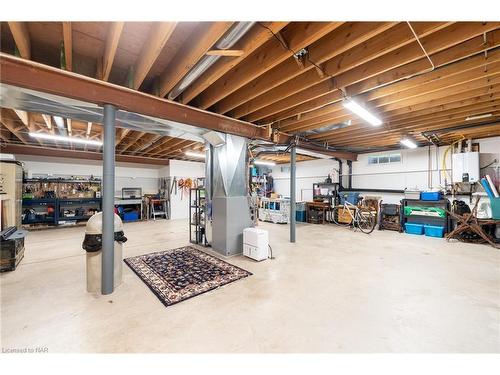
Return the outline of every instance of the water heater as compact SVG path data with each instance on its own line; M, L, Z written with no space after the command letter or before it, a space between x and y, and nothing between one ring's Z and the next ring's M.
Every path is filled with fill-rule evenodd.
M452 174L453 182L464 182L464 176L468 176L468 182L476 182L480 180L479 152L466 152L462 153L457 153L452 155Z

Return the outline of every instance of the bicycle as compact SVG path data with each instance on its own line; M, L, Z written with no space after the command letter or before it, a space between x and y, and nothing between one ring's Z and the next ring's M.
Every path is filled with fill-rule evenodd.
M357 206L345 201L343 205L334 207L334 211L332 217L334 223L340 226L349 226L351 225L355 228L359 228L363 233L370 234L375 228L377 221L377 215L375 210L362 206ZM341 216L341 220L339 220L339 216Z

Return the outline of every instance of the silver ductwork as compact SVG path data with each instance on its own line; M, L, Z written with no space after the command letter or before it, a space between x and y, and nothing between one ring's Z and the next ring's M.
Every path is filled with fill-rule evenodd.
M199 60L199 61L171 91L168 96L171 101L177 97L211 66L220 58L220 56L206 55ZM222 50L231 48L237 41L241 39L256 22L239 22L231 28L215 45L216 49Z
M241 253L243 249L243 229L253 226L251 218L248 194L247 163L247 139L229 134L221 134L225 139L225 144L215 147L207 143L206 174L206 185L211 225L211 244L213 249L223 255L227 256Z

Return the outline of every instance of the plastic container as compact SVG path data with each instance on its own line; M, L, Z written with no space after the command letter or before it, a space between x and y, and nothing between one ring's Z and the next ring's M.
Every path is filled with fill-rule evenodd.
M405 190L404 193L405 199L414 200L419 200L420 198L421 192L416 190Z
M354 205L357 205L359 200L359 197L360 193L358 192L344 192L340 194L340 203L342 204L346 203L344 202L346 201Z
M424 232L424 227L422 224L406 223L405 224L405 232L409 234L422 235Z
M306 212L304 211L296 211L296 221L299 222L306 222Z
M123 215L123 220L126 221L135 221L139 219L139 217L138 212L134 211L130 211L132 212L125 212Z
M431 237L435 237L442 238L444 235L444 227L440 226L425 225L424 228L425 235Z
M443 218L446 217L446 212L444 209L437 207L429 207L411 206L407 206L405 207L404 208L404 212L406 216L428 216L439 217Z
M440 192L434 192L430 191L432 192L422 192L421 194L421 198L419 199L426 201L437 201L441 200L442 196L442 193Z
M490 198L491 208L492 214L492 218L497 220L500 219L500 198Z

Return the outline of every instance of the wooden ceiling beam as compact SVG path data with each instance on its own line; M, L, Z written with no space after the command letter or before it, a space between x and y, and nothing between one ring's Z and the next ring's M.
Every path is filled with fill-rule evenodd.
M0 52L0 67L1 71L0 82L11 85L101 105L105 103L111 104L120 109L140 114L178 122L203 128L250 138L265 140L269 139L266 130L245 122L205 111L117 85L34 62L18 58Z
M27 128L23 125L19 125L15 118L16 115L9 110L2 108L1 111L0 122L17 138L24 144L32 143L30 139L27 135Z
M400 139L410 133L412 137L417 138L421 136L420 133L427 131L438 131L445 128L454 126L464 124L464 120L454 119L438 120L419 127L394 129L378 132L372 135L353 139L333 139L327 142L335 147L352 147L372 145L377 145L384 146L391 142L398 143ZM500 120L500 112L497 111L488 121L488 123ZM472 123L469 125L473 128L475 126L480 125L480 123Z
M206 55L211 56L215 56L234 57L240 57L245 53L243 50L231 49L213 49L215 50L211 50L207 51Z
M376 113L385 120L384 112L392 111L398 109L412 106L416 104L428 102L437 99L486 87L500 84L500 74L497 69L490 73L491 77L487 74L472 78L468 78L463 82L454 83L449 87L442 87L438 90L432 91L428 93L423 92L421 95L398 102L385 104L379 103L378 109ZM321 127L332 123L336 123L339 121L343 121L347 118L355 118L355 116L339 105L339 110L330 119L321 121L316 124L310 125L291 126L286 127L286 132L303 131Z
M139 56L134 68L134 72L133 89L138 90L155 62L174 31L177 24L176 22L155 22L152 28L147 41L144 46Z
M319 82L323 79L328 79L328 77L319 77L315 70L316 66L310 63L309 60L318 65L334 57L342 54L348 50L386 31L395 25L395 22L350 22L344 24L315 42L308 47L308 58L304 62L303 70L297 69L297 59L293 57L289 58L239 89L219 102L216 107L218 113L226 113L232 110L231 115L238 118L259 108L260 99L263 94L287 82L298 76L304 80L303 76L307 76L309 80ZM285 89L269 95L279 97L288 94L290 90L297 90L299 86L295 83L287 85Z
M12 34L18 50L21 57L25 59L31 59L31 41L27 25L25 22L8 22L8 24Z
M137 145L132 152L134 155L152 145L153 145L160 140L164 136L155 134L150 134L150 136L147 142L143 142L143 144L141 145Z
M336 55L332 54L331 58L322 64L322 75L315 74L311 71L307 72L285 82L276 87L272 88L264 95L259 96L249 101L234 109L231 113L233 117L240 118L248 114L250 119L253 112L271 105L292 95L315 85L323 81L361 65L398 48L414 42L414 38L413 34L406 23L401 23L388 29L382 27L386 24L382 24L379 28L380 33L376 33L376 29L374 34L367 34L370 38L365 39L361 44L357 45L352 48L348 48L343 52ZM441 22L423 22L419 28L419 36L423 37L440 30L449 23ZM311 56L311 60L317 62L321 57L316 54ZM337 43L328 43L328 48ZM325 37L316 42L315 44L321 42ZM239 94L239 91L234 94L233 95Z
M72 27L71 22L62 22L64 51L66 66L66 70L71 71L73 70L73 52L72 31Z
M233 46L235 48L244 52L240 57L233 59L220 59L213 65L182 93L180 98L180 102L187 104L203 91L229 71L234 67L240 63L254 51L270 39L273 38L273 33L277 33L286 26L289 22L263 22L255 26Z
M340 141L351 142L368 137L385 137L395 131L399 132L403 131L412 132L416 129L426 129L427 127L437 123L452 121L466 123L465 118L471 114L486 113L498 113L500 110L500 100L494 100L489 102L464 107L459 110L456 109L429 116L425 116L407 121L391 122L384 126L380 129L371 127L368 125L361 126L346 132L332 136L325 140L329 142L333 140Z
M174 141L177 138L173 138L168 136L163 136L161 139L147 147L137 152L140 153L138 154L145 155L158 149L162 146Z
M416 77L395 83L391 85L371 91L363 95L362 100L365 102L386 96L397 92L400 98L406 99L405 90L417 88L421 90L423 85L427 84L433 81L438 82L442 82L441 78L451 77L457 74L479 67L483 67L492 62L500 61L500 51L493 51L486 56L481 54L453 64L435 70L435 71ZM320 122L328 119L336 116L336 112L344 109L338 102L324 107L320 109L311 111L302 115L300 119L293 118L281 121L279 127L282 129L290 129L291 126L301 128L313 124L316 118Z
M166 153L170 152L172 150L177 149L186 145L187 144L191 144L193 141L182 139L177 138L173 138L173 142L169 142L169 146L163 145L162 147L158 147L155 151L150 151L149 155L156 156L162 155L162 156Z
M198 97L198 106L204 109L208 108L259 76L276 66L290 57L292 53L289 49L285 49L281 43L275 38L271 38L239 64L228 72L209 87ZM308 46L330 32L341 26L342 22L297 22L282 30L282 34L286 41L289 48L294 51L298 51Z
M200 24L194 34L190 36L189 41L178 51L170 64L160 76L159 92L161 97L165 97L183 78L195 65L232 26L234 22L212 22L207 28L204 24Z
M348 86L377 75L420 59L427 60L423 55L422 51L418 45L409 44L352 69L349 70L335 77L336 87L340 88ZM473 27L468 24L462 25L462 29L458 28L454 24L438 32L432 34L422 39L422 43L431 39L433 40L431 47L427 52L434 58L433 54L443 51L451 61L454 61L455 57L456 49L451 51L444 51L449 48L458 45L465 40L499 27L500 23L471 23ZM289 108L307 103L296 99L292 96L281 102L282 111L274 104L270 109L264 108L244 118L249 121L255 121L259 120L264 123L267 123L292 116L298 112L289 110ZM490 47L480 44L476 46L476 50L483 50ZM399 80L405 76L396 76L393 81ZM450 27L454 27L454 33L448 33ZM330 92L325 91L325 95ZM350 95L355 95L351 91Z
M136 130L132 136L129 134L124 145L120 147L119 152L121 154L123 154L135 143L146 134L145 132L137 131Z
M401 120L406 120L410 121L417 117L431 114L433 115L437 114L438 115L444 111L451 110L455 110L467 106L475 104L480 104L489 101L500 99L500 85L493 87L490 92L482 95L484 93L477 90L468 91L472 94L469 94L465 97L458 97L455 95L454 101L446 101L446 103L433 101L422 103L425 104L425 109L421 109L415 112L411 107L405 107L395 111L387 113L389 122ZM329 135L335 134L335 130L330 132L325 132L314 135L309 135L308 139L317 140L327 139ZM446 96L447 100L450 97Z
M97 63L102 66L101 71L102 76L97 78L105 81L109 81L109 76L111 71L121 35L124 27L124 22L112 22L108 30L105 44L104 53L102 60Z
M67 149L57 149L44 147L21 145L6 144L2 152L17 154L33 155L37 156L41 155L53 157L68 158L74 158L86 160L102 160L102 153L90 151L74 151ZM168 159L153 158L149 158L137 156L116 155L114 159L118 162L136 163L165 166L169 164Z

